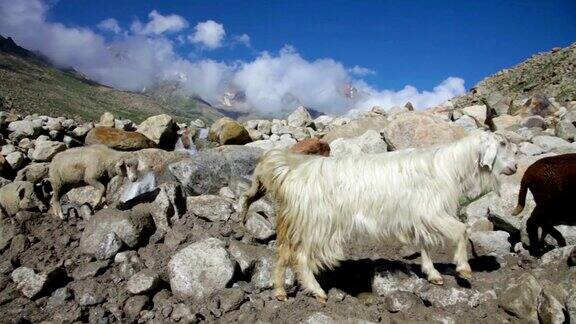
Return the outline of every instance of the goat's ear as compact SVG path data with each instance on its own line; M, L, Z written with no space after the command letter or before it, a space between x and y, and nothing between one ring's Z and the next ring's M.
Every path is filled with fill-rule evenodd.
M116 163L115 168L118 175L126 175L126 168L125 161L121 160Z
M18 191L18 196L20 200L24 199L26 191L26 189L24 188L20 188Z
M495 160L498 148L498 145L494 138L490 136L483 137L483 144L482 155L480 160L480 164L482 167L487 166L489 170L491 170Z

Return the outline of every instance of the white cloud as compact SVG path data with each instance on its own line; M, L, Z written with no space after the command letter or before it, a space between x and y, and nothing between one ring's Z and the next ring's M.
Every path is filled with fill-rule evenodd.
M368 68L363 67L356 65L353 68L349 69L349 72L357 76L360 76L373 75L377 73L375 71Z
M250 36L246 34L241 34L243 35L238 35L234 37L234 42L237 43L242 44L245 46L250 48L251 46L251 41Z
M224 26L212 20L207 20L207 21L198 23L195 27L195 30L193 34L189 36L189 40L194 43L200 44L204 46L209 49L215 49L222 46L222 43L226 33L225 34Z
M386 108L405 104L408 100L417 108L424 108L436 105L454 96L465 92L463 79L449 77L431 91L419 91L410 85L399 91L377 89L364 81L359 74L366 73L368 69L357 67L348 68L333 59L327 58L310 61L302 57L294 48L287 46L277 53L263 52L251 61L227 63L207 59L197 60L190 57L184 58L175 52L174 45L179 43L177 36L170 38L163 33L182 29L171 19L165 19L176 15L163 16L154 11L150 15L151 20L144 25L134 26L135 32L122 32L112 42L89 28L68 27L60 23L47 21L48 6L41 0L0 1L0 34L12 37L23 47L41 52L58 65L75 68L99 82L119 88L138 91L161 79L180 80L185 94L198 95L208 101L217 104L225 92L231 89L243 91L248 105L263 113L275 114L284 109L291 109L300 104L333 114L343 114L351 109L366 110L376 105ZM222 25L210 21L198 24L196 31L197 41L207 47L214 48L222 45L225 33ZM346 88L351 85L359 91L354 98L347 97ZM106 26L113 32L115 24L109 22L98 27ZM247 35L243 39L248 43Z
M116 34L119 34L122 30L117 20L113 18L109 18L100 22L100 23L96 26L102 30L112 32Z
M149 22L144 25L138 20L134 21L131 27L132 31L139 34L146 35L159 35L168 32L176 32L188 27L188 22L182 17L178 15L174 14L165 15L160 14L157 10L154 10L149 13Z

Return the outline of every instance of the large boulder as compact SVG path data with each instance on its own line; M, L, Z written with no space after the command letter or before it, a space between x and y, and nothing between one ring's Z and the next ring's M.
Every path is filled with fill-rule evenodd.
M458 140L466 135L464 129L449 122L443 120L439 117L431 114L412 112L405 112L397 115L384 130L386 142L396 150L407 148L422 148L440 144L446 144Z
M198 195L203 194L216 194L220 188L227 186L234 177L251 175L263 151L261 149L243 146L224 146L199 152L195 155L181 161L169 165L169 169L173 176L183 185L187 192Z
M247 130L239 123L228 117L223 117L215 122L210 128L209 133L209 140L215 142L219 143L221 145L242 145L251 142L252 140Z
M80 240L80 250L84 253L93 255L99 259L107 259L113 257L119 250L123 244L131 248L136 247L146 237L153 232L154 224L147 204L142 204L131 210L123 211L110 208L101 210L91 217L86 226Z
M512 112L514 116L515 115L525 116L536 115L543 117L553 116L558 110L546 97L539 95L535 95L530 98L520 107Z
M225 247L225 243L215 238L209 238L204 240L191 244L173 255L168 264L168 271L171 289L173 294L181 298L191 298L198 301L208 297L219 289L225 288L233 276L235 264Z
M217 221L227 221L230 217L233 211L232 204L226 199L217 195L201 195L203 196L187 197L186 203L187 205L187 211L192 213L197 216L214 222Z
M287 119L288 125L294 127L306 127L312 124L312 117L308 110L303 106L299 106L296 110L289 115Z
M502 293L499 297L499 306L507 312L517 317L524 322L533 323L538 323L538 298L542 290L542 288L536 279L530 273L526 273L509 283L507 288Z
M39 134L42 129L42 123L36 123L30 120L21 120L19 121L15 121L11 122L8 126L8 131L12 133L10 133L9 137L14 140L19 140L25 137L35 137Z
M137 129L137 132L141 133L158 145L161 148L172 150L177 140L176 125L173 120L172 117L166 114L159 115L150 117L140 124Z
M31 160L38 162L46 162L51 161L54 156L58 153L63 151L67 149L67 147L64 143L60 142L51 141L45 140L47 141L36 141L35 147L31 155Z
M387 118L383 116L373 116L369 117L366 117L353 120L343 125L335 127L326 133L322 139L329 143L339 138L354 138L360 136L369 130L373 130L379 132L383 130L388 124Z
M114 149L124 151L131 151L149 148L156 148L157 144L142 133L125 131L120 129L108 127L95 127L89 131L85 139L85 145L102 144Z
M360 154L364 153L373 154L387 152L388 146L379 133L373 130L369 130L365 133L357 138L351 138L347 139L341 138L335 140L330 143L331 155L334 156L346 156L352 154Z

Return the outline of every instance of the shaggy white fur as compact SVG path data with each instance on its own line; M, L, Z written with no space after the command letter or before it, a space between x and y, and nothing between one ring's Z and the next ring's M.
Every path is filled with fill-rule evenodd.
M331 268L344 258L343 246L350 237L357 235L368 235L376 239L389 238L396 239L402 243L422 247L422 269L430 281L442 285L442 278L433 265L428 252L429 248L442 243L446 237L457 245L454 258L460 275L467 278L471 276L471 270L467 260L467 239L465 225L456 219L459 198L463 196L477 196L483 191L498 190L499 184L495 175L502 173L515 173L516 165L513 148L502 135L484 132L478 132L452 144L425 149L409 149L389 153L360 155L332 158L299 155L280 150L272 150L265 154L256 168L252 186L246 193L242 211L244 216L251 202L268 192L276 201L279 214L277 228L279 255L275 275L276 296L280 299L286 299L283 282L286 265L292 265L304 287L312 292L319 300L324 301L326 297L313 275L323 268Z

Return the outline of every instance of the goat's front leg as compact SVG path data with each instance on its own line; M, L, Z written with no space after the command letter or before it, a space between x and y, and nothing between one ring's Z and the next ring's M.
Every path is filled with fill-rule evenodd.
M421 253L421 269L423 273L427 276L428 281L434 284L439 285L443 285L444 282L442 277L438 271L436 270L430 257L429 252L427 248L422 248Z
M85 180L86 183L91 186L98 190L98 198L94 207L94 209L95 209L101 205L105 200L105 196L104 196L106 189L106 187L99 181L95 179L91 178Z

